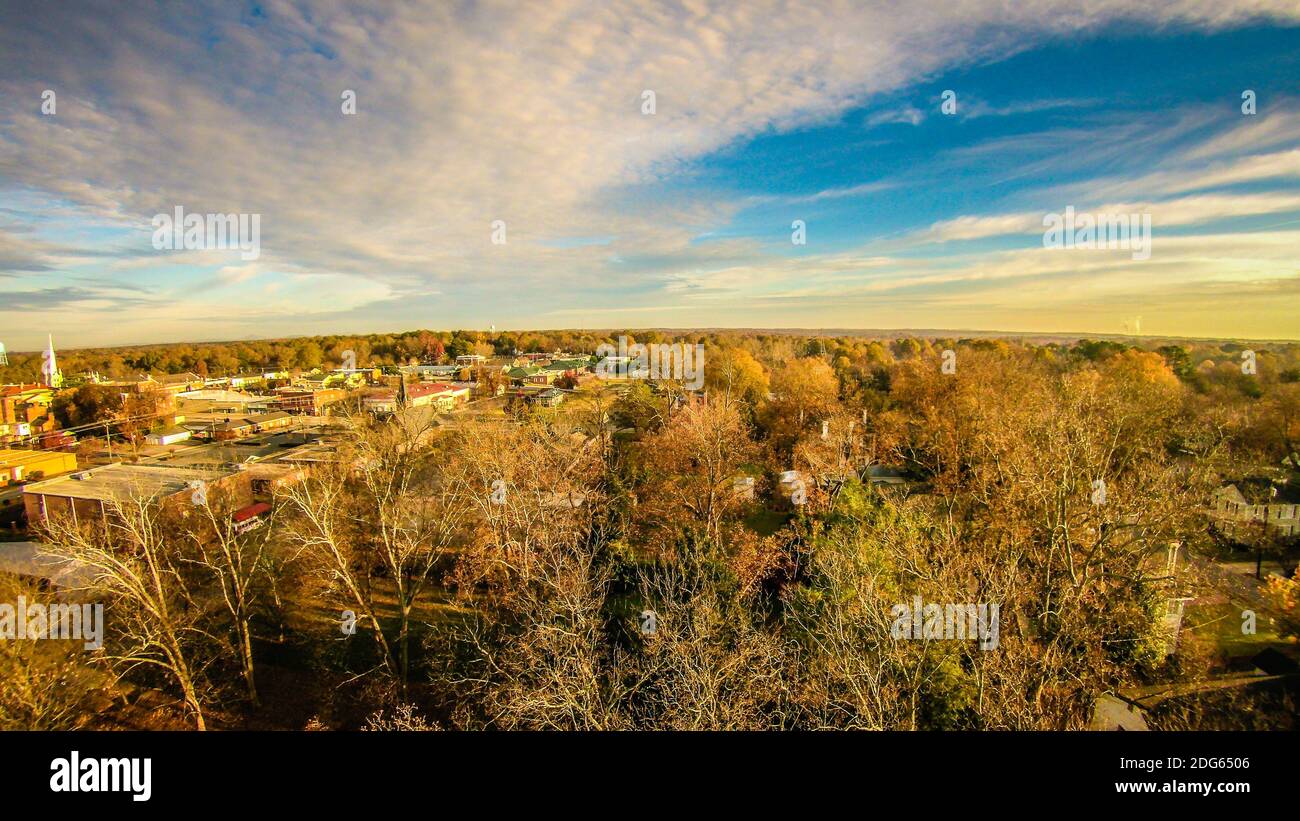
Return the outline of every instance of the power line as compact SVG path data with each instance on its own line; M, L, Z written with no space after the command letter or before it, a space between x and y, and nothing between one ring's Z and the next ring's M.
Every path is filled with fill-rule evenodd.
M10 445L34 442L44 437L64 433L77 433L89 431L97 431L101 428L105 428L129 422L158 418L153 414L143 414L141 415L108 420L100 422L89 423L69 428L63 428L39 434L30 434L26 436L22 436L8 444ZM25 447L20 449L37 451L56 450L67 445L56 445L47 447Z

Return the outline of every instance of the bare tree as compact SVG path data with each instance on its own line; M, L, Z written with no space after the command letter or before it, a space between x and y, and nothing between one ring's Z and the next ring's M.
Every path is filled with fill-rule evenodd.
M754 730L783 728L793 717L793 687L787 643L776 628L757 624L752 602L718 586L718 575L706 564L689 559L640 567L637 576L641 611L636 613L639 652L626 658L619 678L638 681L634 702L628 707L641 727L655 729L702 730Z
M79 525L69 516L53 516L44 529L52 559L69 559L87 567L91 577L90 590L109 599L115 640L106 657L125 673L142 666L159 669L175 682L198 730L205 730L203 666L199 643L212 637L200 626L203 615L192 599L192 582L183 570L174 536L174 511L167 509L157 497L137 493L104 501L104 519Z
M255 705L259 704L252 644L252 621L255 615L259 597L259 579L267 575L268 567L265 558L272 528L269 524L242 535L232 517L233 511L224 495L205 495L203 504L195 506L191 516L187 515L184 530L191 540L194 551L192 559L202 572L213 580L218 595L231 620L231 647L238 659L250 701Z
M440 561L449 554L466 508L462 501L466 487L452 464L436 460L424 444L431 431L427 425L399 415L393 422L365 429L357 442L358 518L368 539L370 551L379 561L395 589L398 621L397 645L399 677L404 687L410 675L410 634L412 611L420 597L430 588Z
M400 414L389 421L372 423L359 419L350 420L353 437L336 464L317 469L307 480L285 490L285 502L290 513L282 529L288 544L296 548L308 569L329 592L357 612L360 620L368 623L383 658L383 665L404 688L410 676L410 640L413 610L435 581L440 562L449 554L463 514L463 481L446 462L440 463L431 445L436 435L431 414ZM383 616L374 585L380 579L393 588L397 634L390 640L383 630Z
M613 577L609 568L580 545L549 544L537 551L530 561L528 581L518 580L511 596L468 624L462 638L473 654L465 673L453 679L468 702L480 702L481 718L476 719L462 706L462 724L482 720L487 726L511 729L615 730L629 727L625 697L635 683L622 680L617 672L619 652L611 646L603 613Z

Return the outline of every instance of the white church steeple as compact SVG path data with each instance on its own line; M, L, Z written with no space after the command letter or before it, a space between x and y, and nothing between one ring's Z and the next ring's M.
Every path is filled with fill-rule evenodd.
M48 339L48 345L43 355L42 371L44 382L48 387L55 388L61 387L63 381L63 377L57 366L55 352L53 346L51 333Z

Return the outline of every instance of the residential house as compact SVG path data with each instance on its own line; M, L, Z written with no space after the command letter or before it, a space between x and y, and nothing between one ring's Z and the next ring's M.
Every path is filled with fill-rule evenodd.
M549 385L559 374L547 371L538 366L529 366L525 367L513 367L505 373L514 385L534 384Z
M1300 537L1300 504L1285 502L1251 504L1236 484L1229 484L1215 491L1211 504L1210 515L1215 529L1237 539L1250 539L1261 527L1268 535L1281 538Z
M534 403L543 407L555 407L561 404L565 398L564 392L554 388L549 388L531 395L531 399Z

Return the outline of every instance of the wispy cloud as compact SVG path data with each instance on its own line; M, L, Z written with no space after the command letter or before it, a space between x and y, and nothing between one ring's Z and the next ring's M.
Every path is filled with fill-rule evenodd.
M251 16L238 4L210 3L199 9L126 2L93 11L64 3L0 9L0 191L38 195L49 205L18 208L14 220L30 223L52 206L75 214L87 236L53 238L50 223L31 236L0 230L0 272L23 285L6 294L0 317L33 336L49 325L90 334L58 309L95 303L56 276L102 274L105 283L153 284L172 301L167 311L123 317L111 330L125 339L184 335L189 320L290 332L345 313L359 322L419 321L437 310L444 321L469 323L507 313L523 322L581 306L586 316L629 310L610 283L653 290L683 272L761 271L760 279L804 280L807 268L767 253L754 236L714 241L747 205L730 192L695 184L700 164L769 136L833 124L848 111L930 127L917 104L876 110L882 99L901 99L942 72L980 65L1060 38L1097 34L1119 20L1156 31L1179 26L1210 32L1251 21L1296 20L1300 12L1290 0L1241 3L1195 0L1122 8L1107 0L1039 0L1017 4L863 3L840 0L796 7L777 2L659 5L627 0L598 4L559 0L519 8L507 3L452 4L274 0ZM1074 149L1093 176L1108 176L1126 156L1148 154L1214 121L1210 113L1188 108L1155 132L1099 115L1077 127L1004 137L943 154L956 167L993 151L1025 158L1016 173L1060 171L1060 156ZM251 268L226 253L154 251L149 244L149 218L178 206L192 212L256 213L262 216L262 258ZM804 157L807 184L772 191L765 203L850 208L905 193L913 168L861 169L846 157L833 172ZM1223 184L1262 179L1270 164L1293 164L1294 123L1261 117L1256 130L1228 133L1201 144ZM974 93L962 96L958 112L972 121L1062 109L1069 100L1012 101ZM950 237L991 228L1025 210L1008 206L1009 217L988 211L936 221ZM1115 191L1115 199L1143 201L1185 192L1173 168L1148 191ZM40 114L40 92L58 90L58 115ZM340 111L343 91L356 91L356 116ZM644 90L656 92L655 114L641 113ZM507 243L491 242L495 220L506 223ZM1243 151L1278 154L1251 167ZM781 156L755 172L774 175L788 158ZM564 242L573 237L609 238L599 243ZM104 259L76 248L112 249Z

